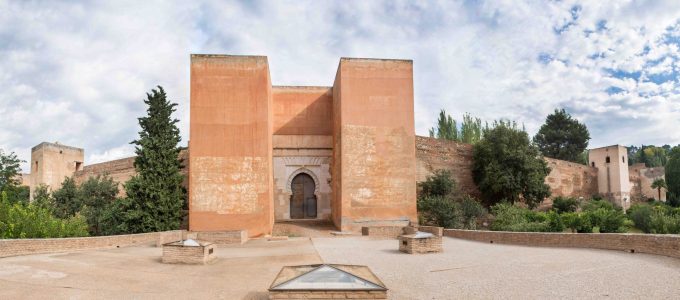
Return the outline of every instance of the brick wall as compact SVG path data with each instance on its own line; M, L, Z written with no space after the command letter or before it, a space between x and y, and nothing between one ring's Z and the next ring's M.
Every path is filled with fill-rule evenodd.
M209 242L217 244L241 244L245 243L248 239L248 234L247 230L236 230L232 231L215 231L187 232L187 238L189 238Z
M545 178L545 183L549 185L552 193L552 197L562 196L579 198L580 197L587 199L598 193L597 169L581 164L565 161L549 158L544 158L551 170L550 174ZM552 199L545 200L543 205L552 205Z
M680 258L680 235L629 234L595 234L545 233L508 232L446 229L444 235L450 237L483 242L532 246L589 248L630 251L630 252L654 254Z
M84 166L82 170L74 172L73 177L77 184L80 184L91 177L102 176L110 176L115 181L119 183L119 192L118 196L125 196L125 191L122 185L129 180L133 176L137 174L134 165L134 161L136 157L129 157L120 159L94 164ZM181 171L185 177L184 186L187 187L187 181L186 176L188 172L188 150L181 150L178 158L181 160L184 167Z
M480 193L473 180L472 173L473 157L473 145L420 136L416 136L416 179L418 183L424 181L437 170L451 170L453 177L461 191L476 197L480 197Z
M421 136L416 136L416 157L417 161L416 176L418 182L424 181L437 170L450 170L457 184L461 191L476 197L481 195L473 179L472 171L473 163L473 145ZM550 158L545 158L551 171L544 181L551 187L552 197L558 196L579 197L588 198L598 193L597 169L584 165ZM548 206L553 202L549 199L542 204Z
M66 238L32 239L0 239L0 257L46 253L67 252L71 251L100 249L121 247L137 245L156 245L160 239L161 235L168 241L173 239L179 240L183 234L181 230L172 231L125 235L90 237Z
M211 243L201 243L200 246L184 246L179 243L175 243L171 244L162 245L162 263L189 264L205 264L215 259L216 258L215 249L215 245Z
M404 234L404 226L391 226L388 225L384 226L372 226L362 227L362 236L369 236L372 238L380 238L397 239L400 235Z

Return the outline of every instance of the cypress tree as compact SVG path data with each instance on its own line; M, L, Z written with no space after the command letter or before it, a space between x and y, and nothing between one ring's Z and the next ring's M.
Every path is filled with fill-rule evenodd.
M147 106L147 115L138 119L140 127L139 138L130 143L135 145L136 158L134 164L137 174L124 185L128 198L123 227L132 233L172 230L179 228L182 216L182 210L186 197L186 192L182 185L181 163L178 157L180 150L178 144L181 140L178 127L176 125L179 121L171 116L176 110L177 104L167 100L166 93L159 85L157 90L153 89L144 102Z

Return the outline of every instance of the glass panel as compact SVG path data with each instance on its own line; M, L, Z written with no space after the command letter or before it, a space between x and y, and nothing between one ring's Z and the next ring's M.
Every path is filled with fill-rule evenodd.
M356 289L363 290L382 290L383 288L377 285L357 277L349 273L325 265L275 287L272 289L284 289L289 290L293 289L308 290L325 290L329 289L334 290L358 290Z

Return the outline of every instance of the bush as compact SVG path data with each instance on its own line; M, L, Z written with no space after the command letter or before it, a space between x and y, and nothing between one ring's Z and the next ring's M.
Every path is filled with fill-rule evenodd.
M632 206L628 209L627 214L628 218L634 223L635 227L641 230L646 233L651 233L651 224L652 216L654 212L654 208L650 205L646 204L637 204Z
M50 238L73 237L88 236L87 224L84 218L78 214L65 220L63 220L53 217L48 209L31 204L23 205L16 203L11 205L5 196L0 202L0 238Z
M436 226L440 226L446 228L460 228L464 220L460 210L456 202L449 198L441 196L426 196L418 199L417 203L417 207L420 214L421 222L419 223Z
M571 229L572 232L585 233L592 233L593 229L593 226L588 215L584 213L579 213L574 212L570 213L565 213L561 215L562 220L565 227Z
M436 170L433 175L428 177L427 180L418 184L420 188L420 197L437 196L445 197L451 195L455 189L455 182L451 176L451 172L446 170Z
M585 212L587 213L591 221L593 226L599 227L599 233L615 233L626 232L626 227L625 229L624 223L626 219L624 214L619 210L602 208L598 208L598 209Z
M515 206L506 202L502 202L493 206L491 209L495 218L490 227L491 230L498 231L533 232L539 232L562 231L563 229L559 215L553 212L547 214L533 211L528 209Z
M547 213L548 225L548 231L551 232L562 232L564 229L564 225L560 215L556 212L555 211L551 211Z
M606 200L600 199L591 199L593 200L587 202L582 205L582 210L585 211L594 211L601 208L608 210L622 210L618 207L615 207L612 203Z
M557 213L574 212L575 212L578 207L578 200L574 198L568 197L562 197L560 196L553 199L553 203L552 207Z
M457 203L461 211L462 216L463 228L468 229L476 229L477 218L484 217L487 213L487 211L482 204L475 199L467 195L466 195Z
M665 214L660 211L656 211L651 215L650 225L651 229L650 230L651 233L662 234L680 234L680 216L676 215L669 215Z

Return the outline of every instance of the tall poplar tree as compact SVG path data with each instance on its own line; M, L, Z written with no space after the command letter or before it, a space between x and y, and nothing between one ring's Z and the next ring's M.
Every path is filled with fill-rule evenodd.
M130 143L135 145L136 158L134 164L137 174L125 184L127 208L125 211L124 226L130 233L161 231L178 229L181 223L182 211L186 196L186 192L182 185L181 163L178 157L180 150L178 144L181 140L179 129L176 125L179 121L171 116L176 110L177 104L167 100L166 93L159 85L157 90L153 89L144 102L147 106L147 115L138 119L140 127L139 138Z

